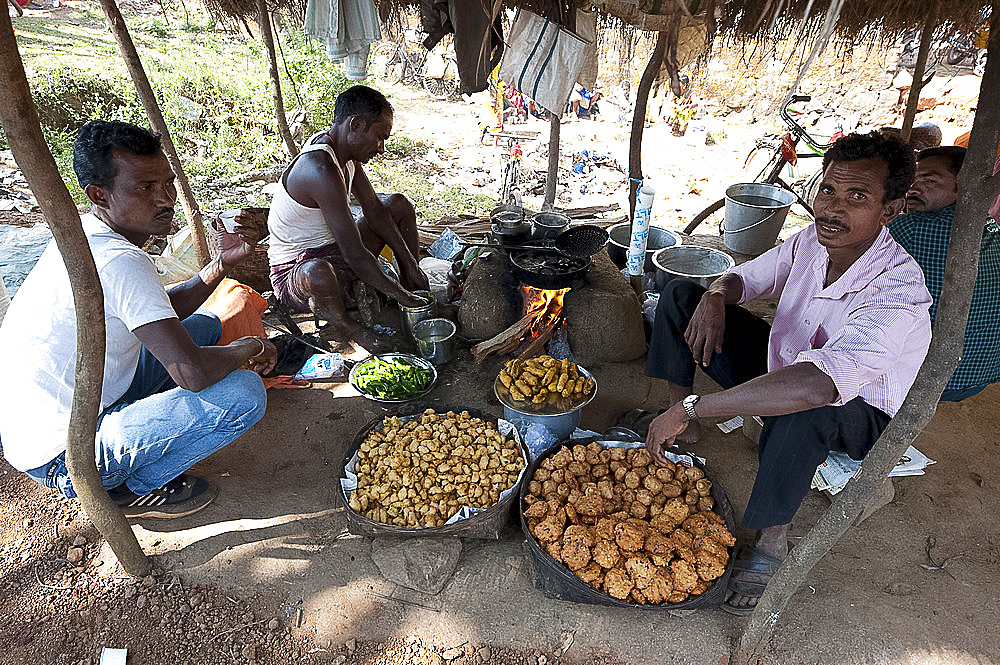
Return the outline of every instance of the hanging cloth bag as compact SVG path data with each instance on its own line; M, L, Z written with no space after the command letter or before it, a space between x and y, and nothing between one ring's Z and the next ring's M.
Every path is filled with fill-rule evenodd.
M583 66L587 49L591 43L561 26L549 17L545 18L519 8L514 19L509 38L509 46L505 51L500 67L500 77L506 85L510 85L545 109L560 117L565 109L573 86Z

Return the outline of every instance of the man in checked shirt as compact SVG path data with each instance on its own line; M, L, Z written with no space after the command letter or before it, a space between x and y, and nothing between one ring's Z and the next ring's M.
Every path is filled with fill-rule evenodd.
M930 314L933 323L943 283L947 249L951 233L958 193L958 174L964 162L966 149L958 146L943 146L924 150L918 154L915 179L906 196L906 212L888 225L890 233L918 263L924 272L925 280L933 299ZM961 401L978 393L990 384L1000 380L1000 328L996 325L1000 318L1000 230L994 217L1000 212L1000 197L991 209L982 231L978 274L965 333L961 359L942 396L942 401Z
M724 417L752 413L764 416L759 448L759 468L742 523L745 529L759 532L753 545L739 551L724 608L738 614L749 614L788 551L788 526L809 488L815 469L835 449L862 460L899 408L927 352L931 335L929 312L931 300L919 265L891 236L884 226L898 216L914 176L913 151L898 141L875 134L851 134L839 140L824 156L824 173L814 205L816 222L766 253L725 273L707 289L687 280L671 280L660 297L646 369L647 375L667 380L671 407L650 424L646 445L654 460L663 463L662 446L698 439L698 417ZM759 297L779 299L772 326L737 305ZM692 391L695 366L699 366L725 390L701 396Z

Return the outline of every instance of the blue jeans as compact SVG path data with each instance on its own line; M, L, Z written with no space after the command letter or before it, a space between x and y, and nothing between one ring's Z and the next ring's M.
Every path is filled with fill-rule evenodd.
M125 484L134 494L143 495L169 482L198 462L236 439L263 417L266 406L265 388L259 376L250 370L235 370L218 382L196 393L177 387L165 369L147 349L143 347L133 381L123 396L100 414L95 439L95 459L104 487L110 489ZM62 453L46 465L27 471L28 475L43 485L56 488L67 497L76 497ZM207 312L199 311L182 322L195 343L201 346L216 345L221 338L221 324L218 318Z

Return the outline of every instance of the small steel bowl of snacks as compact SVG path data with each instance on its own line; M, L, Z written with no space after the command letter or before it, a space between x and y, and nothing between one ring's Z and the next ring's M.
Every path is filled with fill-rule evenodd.
M431 362L411 354L392 352L373 355L357 363L349 372L349 383L362 395L375 401L386 403L402 403L427 395L437 382L437 371Z
M422 536L444 535L496 539L509 520L511 508L518 502L520 486L528 464L528 453L515 430L495 417L475 410L420 403L409 405L399 412L376 417L359 432L347 453L340 482L340 494L345 504L348 530L352 533L372 537L382 535Z
M516 425L522 434L531 424L538 424L544 427L558 440L568 437L580 422L580 410L592 401L597 392L597 384L589 371L567 359L558 360L544 355L526 360L514 359L506 362L495 382L494 391L504 408L505 418Z

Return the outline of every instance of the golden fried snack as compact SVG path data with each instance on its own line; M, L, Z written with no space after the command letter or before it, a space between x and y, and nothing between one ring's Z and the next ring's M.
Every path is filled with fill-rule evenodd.
M692 589L690 593L691 596L696 596L700 595L706 591L712 586L712 582L700 580Z
M573 445L571 449L574 461L581 461L581 462L586 460L586 452L587 454L586 446L581 444Z
M627 557L625 561L625 568L637 589L645 589L650 583L657 570L648 557L640 555L636 556Z
M645 550L651 553L666 556L673 552L674 546L669 537L657 531L652 531L646 538L644 546Z
M610 540L601 540L595 545L592 556L593 560L603 568L608 569L612 568L619 564L621 560L620 551L616 543Z
M609 451L610 460L615 461L622 461L626 460L627 452L624 448L617 447L615 448L610 448Z
M634 518L641 519L648 516L648 507L639 501L636 500L631 503L629 507L629 513Z
M681 484L675 481L669 481L662 484L661 490L662 494L668 498L672 498L681 497L684 492Z
M577 543L590 548L596 544L596 540L594 534L588 527L581 525L570 525L565 530L562 541L565 544L571 542Z
M725 525L725 521L723 517L717 513L710 511L703 511L705 516L708 520L717 524Z
M567 503L563 508L567 517L568 521L572 524L580 524L580 517L576 510L575 505Z
M525 516L531 518L537 518L542 519L548 516L550 512L548 503L541 501L536 501L524 512Z
M709 496L699 498L696 508L700 511L705 512L711 511L714 507L714 499Z
M597 517L605 514L605 499L596 491L592 494L586 495L577 500L575 507L578 513L582 515Z
M634 584L628 574L622 568L613 568L606 573L604 583L604 589L612 596L621 600L625 600L634 588Z
M671 565L671 578L673 589L683 591L689 593L699 583L699 578L694 565L684 560L675 560Z
M674 475L672 471L666 467L658 467L655 473L655 477L663 483L670 482L674 480Z
M680 498L671 498L664 504L662 512L651 523L652 527L665 533L671 532L688 517L689 513L688 506Z
M664 568L668 567L674 557L670 555L651 554L650 557L653 564L660 568ZM669 567L667 572L669 575Z
M672 589L671 594L668 596L667 601L668 603L673 604L681 602L687 599L689 595L686 591L677 589Z
M565 478L565 470L562 468L556 468L550 472L548 477L558 485L564 482Z
M687 479L690 483L696 483L699 479L703 479L705 476L704 471L698 467L692 467L685 469L684 474Z
M615 525L614 529L615 541L620 548L625 552L636 552L642 549L645 541L645 534L633 524L622 522Z
M696 555L691 547L675 547L674 552L677 558L693 564L696 563Z
M711 581L716 579L722 575L725 569L726 562L714 555L707 553L707 550L700 550L695 562L697 572L699 577L705 581Z
M552 542L544 545L544 549L552 558L561 563L563 563L562 554L561 556L562 547L561 543L557 542Z
M549 543L558 541L561 537L563 533L563 523L556 516L550 516L543 519L532 533L541 543Z
M591 549L578 540L563 540L561 550L561 554L563 561L570 569L575 571L580 569L587 565L591 560Z
M705 535L715 540L728 547L735 545L736 540L732 533L722 524L718 524L713 522L707 528L704 535Z
M591 561L581 569L575 571L576 575L583 581L589 584L593 585L593 583L599 580L603 572L602 567L593 561Z
M693 548L699 557L705 552L723 560L724 564L728 562L729 558L728 548L718 541L708 536L699 536L694 539Z
M704 535L708 526L712 524L703 513L697 513L685 519L681 525L683 529L694 536Z
M672 591L672 581L669 573L665 573L661 570L657 570L655 574L651 577L647 586L642 590L643 594L650 603L657 604L662 603L668 599Z
M682 529L675 529L670 535L670 539L675 548L680 548L684 547L693 548L693 536Z
M602 517L597 523L595 530L598 538L605 540L614 540L614 528L619 520L613 517Z

